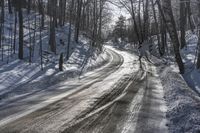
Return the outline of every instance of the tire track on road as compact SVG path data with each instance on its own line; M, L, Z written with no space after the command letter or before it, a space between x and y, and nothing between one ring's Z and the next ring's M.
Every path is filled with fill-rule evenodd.
M10 133L15 132L25 132L30 130L36 132L45 132L45 130L41 128L43 127L44 128L49 122L52 123L56 121L52 120L58 117L62 117L61 114L65 115L67 111L68 112L77 105L81 103L83 99L87 99L87 96L81 97L76 97L76 100L75 98L69 99L69 97L73 97L75 95L84 91L89 88L93 85L99 82L100 82L108 76L116 71L120 68L124 61L122 56L115 52L111 50L109 50L111 54L113 57L113 59L109 65L103 69L101 69L96 73L88 75L87 76L82 78L81 80L83 80L86 78L89 83L80 87L70 94L65 95L61 96L64 98L59 99L59 97L54 99L54 98L47 102L47 107L45 104L46 101L44 101L44 105L46 106L40 109L32 110L35 112L29 112L28 114L24 113L24 117L22 114L22 117L20 111L19 114L15 114L12 116L8 116L8 118L2 119L0 122L0 126L1 124L0 130L5 133L8 132ZM20 116L18 119L16 116Z
M167 132L165 113L161 108L166 105L165 104L162 94L163 88L159 81L155 66L154 65L144 61L144 70L140 69L136 74L131 77L135 77L131 80L133 81L128 80L129 84L126 89L122 86L118 86L122 88L114 88L117 89L123 89L125 90L119 94L121 95L113 95L113 93L109 93L111 96L107 95L99 101L107 104L98 104L97 108L93 108L88 112L78 119L64 130L63 133L95 133L112 133L110 132L119 133L129 133L138 132L136 133L161 132L166 133ZM110 100L105 97L111 97L113 96L116 98Z

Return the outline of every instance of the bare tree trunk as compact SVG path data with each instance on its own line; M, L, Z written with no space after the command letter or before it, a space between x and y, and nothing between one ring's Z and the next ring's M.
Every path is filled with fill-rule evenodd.
M2 35L4 20L4 13L5 15L4 7L5 5L4 0L1 0L0 2L1 10L1 14L0 19L1 17L0 22L0 48L2 47L2 43L1 45L2 39Z
M191 8L191 4L190 0L186 0L187 12L188 16L188 20L191 31L193 32L195 28L194 24L191 18L192 16Z
M180 51L179 49L180 45L177 32L176 28L176 24L174 18L171 6L171 0L162 0L163 4L162 7L159 0L157 0L157 3L163 19L166 24L167 28L168 31L173 44L175 57L177 63L181 74L184 74L185 71L184 66L181 55L180 56Z
M56 32L55 34L56 20L56 6L54 5L57 5L57 0L51 0L49 1L51 6L49 7L51 7L50 16L50 36L49 40L50 50L56 54L56 38L55 40L56 34L55 36Z
M74 0L71 0L70 6L70 10L69 21L69 28L68 39L67 50L67 54L66 57L68 61L69 58L70 46L71 42L71 38L72 26L72 14L74 6Z
M30 14L31 6L31 0L28 0L27 5L27 13Z
M17 12L15 8L15 18L14 31L14 45L13 47L14 51L14 55L16 52L16 44L17 30Z
M65 17L66 4L66 0L59 0L59 9L60 7L59 12L59 25L62 26L64 25Z
M75 41L77 44L79 39L80 25L80 20L82 9L82 0L78 0L77 10L76 21L75 34Z
M134 12L134 7L133 2L134 4L133 0L129 0L131 1L131 16L133 20L135 33L136 33L136 36L138 40L140 47L142 45L143 39L141 40L139 31L138 26L136 21L135 10ZM122 4L123 4L123 3L122 2Z
M63 58L63 53L60 54L59 65L59 70L62 71L63 71L63 61L64 63Z
M19 24L19 48L18 57L19 59L23 59L24 53L23 52L24 42L23 37L24 39L23 34L24 34L23 27L23 17L22 6L22 2L20 2L22 1L18 2L18 10Z
M97 2L98 1L94 0L93 5L94 3L93 12L93 33L92 37L93 41L92 42L92 46L95 46L97 37L96 38L97 32Z
M140 31L137 31L141 34L139 34L141 39L142 38L143 38L142 35L143 37L142 32L142 27L141 14L141 1L143 0L139 0L139 4L138 13L138 20L139 24L137 25L139 25L139 29L138 30ZM144 39L142 39L142 40L143 40Z
M31 30L30 17L29 15L28 20L28 26L29 34L28 32L29 36L29 62L31 65L32 61L32 41Z
M162 21L162 17L160 21L160 25L161 39L160 50L159 50L162 56L165 54L165 48L169 47L167 45L167 39L166 26L163 20Z
M163 56L163 54L161 50L161 44L159 32L159 26L156 13L154 2L154 0L151 0L152 9L153 11L153 15L155 23L155 26L157 33L158 46L160 55Z
M198 30L198 52L197 65L196 64L197 69L200 69L200 30L198 27L199 32ZM200 2L198 5L198 15L200 21ZM200 22L198 22L199 24L199 28L200 26Z
M42 23L41 19L42 19L40 16L39 20L40 18L39 23L40 21L40 30L39 39L40 49L40 53L39 51L40 55L40 60L41 70L43 70L43 52L42 39Z
M143 39L146 40L148 39L149 31L149 0L145 0L147 1L142 3L144 3L144 8L145 6L144 11L144 19L143 32Z
M186 5L185 0L180 0L180 24L181 38L180 37L181 41L181 49L185 47L186 45L185 35L186 33L185 29L186 27L186 19L187 21L186 16Z
M197 65L196 64L197 69L200 69L200 31L197 32L199 32L198 35L199 33L198 37L199 41L198 39L198 52Z
M9 13L12 14L12 7L11 0L8 0L8 3Z
M59 0L59 16L58 14L59 20L59 26L62 26L63 20L63 13L62 15L63 11L63 0Z
M39 11L42 16L41 21L41 27L44 28L44 22L45 16L44 9L43 0L39 0Z
M102 17L103 7L103 3L104 5L103 1L100 1L99 8L100 12L99 10L99 22L98 35L100 42L102 38L101 34L102 32Z

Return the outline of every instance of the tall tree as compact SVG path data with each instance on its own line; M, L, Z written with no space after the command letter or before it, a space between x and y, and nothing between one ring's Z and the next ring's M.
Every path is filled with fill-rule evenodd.
M172 11L171 0L162 0L162 5L161 7L160 0L157 0L157 3L163 19L167 27L167 29L169 33L174 49L175 58L179 68L181 74L184 74L185 71L184 66L181 55L180 54L180 49L179 51L180 43L178 37L177 31L176 28L176 24L174 18L173 12Z
M158 45L159 53L162 57L164 53L162 52L161 48L161 44L159 32L159 26L157 16L155 7L154 0L151 0L151 2L153 14L154 19L155 23L156 33L157 31L156 35L157 34Z
M187 9L186 11L186 5L185 0L180 0L180 25L181 39L180 37L181 43L181 48L184 48L186 46L186 42L185 37L186 33L185 29L186 31L186 24L187 18L186 20L187 16L186 13Z
M12 14L13 13L12 9L12 5L11 0L8 0L8 5L9 13Z
M188 17L188 21L191 31L193 32L195 28L192 18L191 4L191 1L190 0L186 0L186 10Z
M4 21L5 11L4 10L5 6L4 8L5 4L4 0L1 0L0 3L1 10L0 19L1 17L0 22L0 49L2 46L2 33L4 26L3 28Z
M56 53L56 34L55 36L56 32L55 34L56 30L55 32L56 23L57 19L56 21L56 14L57 0L49 0L48 3L49 1L50 9L50 13L49 11L50 15L50 31L49 42L50 50L55 53Z
M74 0L71 0L71 3L68 5L70 5L69 10L69 14L70 12L69 17L69 29L68 38L67 51L67 56L66 54L67 61L69 59L69 55L71 42L72 26L72 15L74 14L72 14L74 6Z
M120 41L124 41L125 39L126 25L125 24L126 18L125 17L121 15L118 19L118 21L117 21L113 31L114 32L114 36L115 36L117 40L118 38L122 40Z
M23 59L24 57L24 37L23 22L23 10L22 12L23 3L26 1L20 0L21 1L15 0L14 1L14 3L18 12L19 26L19 44L18 57L19 59Z
M167 30L166 32L167 28L166 30L166 24L164 23L164 19L163 21L161 14L160 16L160 30L161 38L160 49L159 50L161 55L164 55L166 51L164 50L168 47L167 44Z
M41 22L41 28L44 28L45 14L44 8L44 4L43 0L38 0L39 13L42 15Z
M148 39L149 33L149 0L145 0L147 1L143 2L144 6L144 12L142 13L144 13L143 17L144 15L144 19L143 22L144 20L143 27L143 39L146 40Z
M80 27L80 23L81 19L80 21L82 11L82 7L83 1L81 0L77 0L77 4L76 17L75 31L75 32L74 36L75 34L74 38L76 39L74 39L76 43L78 43L79 37Z
M199 19L198 26L198 51L197 64L197 69L200 69L200 3L198 3L198 15Z

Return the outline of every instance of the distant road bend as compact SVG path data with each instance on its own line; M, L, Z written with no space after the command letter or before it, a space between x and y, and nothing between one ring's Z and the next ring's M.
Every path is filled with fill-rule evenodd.
M51 87L44 91L39 92L22 99L8 103L0 103L0 132L5 133L27 133L25 132L34 133L134 133L132 132L141 133L150 132L161 133L159 132L166 133L167 131L165 114L166 108L163 96L163 89L154 65L143 60L144 70L140 69L139 66L138 57L134 54L114 49L110 46L106 46L106 50L110 54L111 60L108 64L91 72L86 73L79 79L63 82Z

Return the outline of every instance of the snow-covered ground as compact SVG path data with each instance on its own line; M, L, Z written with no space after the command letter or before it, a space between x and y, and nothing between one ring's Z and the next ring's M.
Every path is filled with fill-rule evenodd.
M67 24L65 26L56 28L56 36L57 50L57 54L50 52L48 43L49 35L48 18L45 22L45 27L42 33L43 64L44 69L41 72L40 48L40 44L39 37L40 39L39 28L39 21L35 21L35 16L39 20L40 16L31 11L31 14L26 14L26 11L24 11L24 60L19 60L17 56L18 48L18 34L16 40L16 54L11 54L11 48L14 48L9 43L14 41L13 34L11 38L11 33L15 29L13 28L14 16L7 13L8 12L6 9L6 16L5 21L3 46L0 51L0 54L2 59L0 62L0 101L5 100L11 97L18 97L44 89L50 86L58 83L69 78L73 78L77 77L86 72L102 66L106 64L110 59L108 54L106 51L100 52L94 48L91 47L87 38L80 36L80 41L77 45L72 39L69 51L70 51L70 56L69 60L64 62L64 71L62 72L58 71L58 66L60 53L66 53L67 49L67 42L68 32L69 28ZM34 49L31 64L29 61L29 50L30 43ZM62 45L60 42L61 39L64 43ZM35 38L34 35L34 30L31 29L35 29ZM37 41L34 43L34 37Z
M196 69L197 53L198 48L197 45L198 41L198 37L196 35L189 32L188 33L186 37L187 45L187 47L182 50L182 54L184 61L186 69L186 73L183 76L186 81L191 88L199 94L200 97L200 71Z
M180 75L179 72L178 67L175 62L172 56L168 56L166 60L156 58L156 57L152 56L151 61L157 66L156 68L158 71L159 76L162 82L162 84L164 91L164 96L167 106L167 111L166 116L168 121L167 124L169 128L168 128L170 133L196 133L200 131L200 99L199 95L200 81L200 74L199 70L196 69L195 64L197 48L197 42L198 40L196 35L189 33L188 34L186 38L187 42L187 49L183 49L181 52L183 59L185 64L186 72L184 75ZM125 45L121 46L121 49L125 49L130 51L131 48L135 49L133 45L127 44L129 45ZM135 50L136 52L136 47Z
M117 52L118 56L115 60L119 63L123 62L119 68L115 66L115 61L110 58L110 54L106 49L102 53L89 46L89 41L85 37L81 36L80 43L76 44L73 39L70 48L70 56L69 60L64 62L64 71L60 72L58 69L58 62L60 53L64 52L65 53L67 49L68 26L60 27L56 28L56 41L58 45L57 50L57 54L54 54L49 51L48 40L48 26L42 32L43 51L46 53L43 65L45 70L41 71L40 60L40 50L39 41L36 41L34 55L32 59L32 63L29 63L29 39L34 37L32 29L36 28L36 40L39 40L39 29L34 27L35 22L33 18L37 16L38 20L40 16L33 13L29 17L25 17L24 32L25 48L24 46L25 58L23 61L17 59L17 54L11 55L9 49L12 47L8 44L14 40L10 38L12 28L9 25L13 25L13 21L14 16L10 15L6 15L4 44L0 51L2 61L0 61L0 107L3 111L0 113L0 117L4 118L3 114L12 115L13 111L17 112L15 116L21 117L17 113L21 111L28 112L28 114L69 95L77 91L76 96L76 100L80 100L80 103L76 105L72 105L75 109L74 114L79 114L81 110L87 108L99 97L106 93L110 93L109 89L113 87L122 78L126 75L130 76L133 72L137 72L139 68L137 63L138 57L122 51L133 49L132 52L136 52L137 48L130 44L121 46L114 46L121 50L116 50L108 45L106 48ZM197 37L189 32L187 36L187 49L183 49L181 53L183 57L186 68L186 72L184 75L180 75L174 62L170 63L167 63L156 58L152 57L152 60L157 68L158 72L152 81L156 81L156 78L160 77L164 91L164 96L168 109L166 114L168 121L169 132L178 133L186 132L193 133L200 131L200 100L199 96L200 92L200 72L195 68L195 64L197 45ZM70 120L72 116L60 114L59 118L54 115L55 119L62 120L57 123L49 123L59 128L58 123L61 122L65 115L65 120ZM104 70L105 66L111 60L113 61L111 67ZM97 69L104 65L102 72ZM60 44L60 40L64 40L64 45ZM80 96L85 96L85 99L79 99ZM124 62L121 60L119 54L123 57ZM69 110L65 110L68 114L72 113ZM157 70L151 72L153 76ZM114 72L112 72L113 67L116 67ZM158 94L162 99L162 93ZM5 105L10 111L9 113L5 107ZM109 77L102 77L106 75L107 73ZM44 122L45 118L40 120ZM45 125L49 124L48 120ZM90 84L90 88L86 87ZM43 100L42 104L37 104L41 102ZM84 73L84 76L79 76ZM32 46L34 43L32 39ZM81 80L77 79L78 76ZM47 26L48 22L47 20L46 25ZM36 25L39 25L38 21ZM95 69L97 71L91 71ZM96 76L92 76L93 73ZM83 90L80 93L79 90ZM36 104L36 106L30 106ZM14 102L18 100L19 102Z
M0 100L4 99L5 98L17 96L47 88L48 87L50 86L58 83L69 78L74 78L81 75L81 74L99 67L105 64L109 59L108 53L104 52L99 55L95 55L91 56L88 55L88 49L87 45L79 45L75 50L70 58L68 62L65 63L65 69L63 72L59 72L58 68L57 67L57 63L53 64L41 71L39 64L35 63L31 64L18 60L17 60L5 65L2 65L0 69L1 72L0 77Z
M160 69L160 78L161 78L164 89L165 94L165 98L168 108L167 115L169 130L169 132L174 133L196 133L200 131L200 97L189 87L180 74L179 74L177 68L173 69L172 67L168 66L161 66Z
M112 54L112 58L110 62L106 65L99 69L95 69L94 71L86 73L78 79L73 79L64 81L60 83L50 87L43 91L37 92L35 94L31 94L31 96L25 97L22 101L21 98L16 101L13 101L13 103L7 103L1 103L5 106L1 108L0 116L5 119L1 120L0 124L4 124L17 118L24 116L20 114L26 114L36 110L42 106L47 105L56 101L62 101L61 99L65 97L68 98L63 100L68 103L62 106L64 104L60 104L62 107L59 109L64 109L63 113L59 113L59 117L56 113L59 110L53 110L56 112L52 114L47 113L47 115L51 115L49 119L53 118L56 122L49 121L40 117L43 122L42 123L40 128L39 128L37 123L31 124L32 127L35 127L35 130L38 130L42 127L44 131L53 130L61 127L63 123L67 123L78 114L82 113L83 109L90 107L93 102L97 101L100 97L106 93L110 93L113 89L113 87L118 87L115 83L119 84L124 83L120 80L127 77L133 71L137 71L137 67L133 69L133 63L134 57L130 56L128 53L119 51L115 52L112 52L113 48L108 46L107 49L110 49L108 54ZM78 102L75 103L70 100L71 98ZM27 122L25 125L20 122L23 126L28 125ZM48 126L42 126L42 125L48 124ZM15 131L15 128L10 129ZM5 114L9 116L10 117L6 117ZM41 101L45 101L42 104ZM12 113L16 111L18 113ZM55 115L55 118L51 117ZM32 122L35 120L32 118ZM16 127L19 128L19 125ZM63 107L67 106L67 108Z
M197 36L190 33L188 33L186 38L187 42L187 48L181 50L182 57L185 64L186 73L184 75L180 75L179 72L178 67L174 61L173 57L169 56L167 60L171 60L168 62L165 60L161 60L156 58L152 58L153 61L157 66L164 90L164 95L167 105L168 108L167 113L169 132L176 133L196 133L200 131L200 99L199 94L200 82L200 72L196 69L195 65L197 48Z

